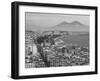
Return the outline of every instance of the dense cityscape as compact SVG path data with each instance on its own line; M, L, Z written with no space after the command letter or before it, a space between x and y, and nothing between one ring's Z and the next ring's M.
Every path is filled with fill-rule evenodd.
M39 32L35 31L26 31L25 34L25 68L36 68L51 67L72 66L89 65L89 45L85 44L85 41L84 44L78 43L81 42L81 40L78 40L77 37L80 39L79 37L85 38L88 34L85 33L79 34L80 33L76 34L74 32L74 36L72 32L62 31L37 31ZM72 37L74 39L73 37L75 37L79 42L74 42L74 40L71 40L73 42L68 41L69 37Z

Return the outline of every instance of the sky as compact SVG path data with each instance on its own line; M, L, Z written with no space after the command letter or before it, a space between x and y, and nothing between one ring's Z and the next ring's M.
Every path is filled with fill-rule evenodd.
M89 15L85 15L81 14L82 15L76 14L77 15L73 14L59 14L45 13L39 13L29 12L25 12L25 16L26 26L26 30L29 26L29 28L32 27L52 27L64 21L65 21L69 23L74 22L72 21L77 21L85 25L89 25Z

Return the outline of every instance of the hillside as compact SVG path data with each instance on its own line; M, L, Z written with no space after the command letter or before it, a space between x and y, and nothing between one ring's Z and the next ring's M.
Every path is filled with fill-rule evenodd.
M30 25L30 26L26 28L29 28L25 30L38 31L55 31L53 30L62 31L68 31L77 32L75 31L80 32L89 32L89 26L83 24L77 21L69 22L71 23L64 21L52 27L39 27L34 25Z

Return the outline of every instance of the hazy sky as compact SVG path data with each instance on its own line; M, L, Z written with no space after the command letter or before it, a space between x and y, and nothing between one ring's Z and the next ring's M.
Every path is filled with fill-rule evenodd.
M52 14L48 13L50 14L46 13L33 13L27 12L25 13L26 15L25 14L26 22L26 28L30 26L43 27L49 27L54 26L64 21L69 22L69 23L74 21L78 21L83 24L88 25L89 25L89 15L81 15L67 14Z

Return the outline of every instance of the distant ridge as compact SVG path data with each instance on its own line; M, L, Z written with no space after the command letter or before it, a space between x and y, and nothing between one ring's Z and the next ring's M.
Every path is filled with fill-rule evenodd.
M76 24L83 25L83 24L77 21L73 21L73 22L69 24Z
M87 26L77 21L69 22L64 21L59 24L55 26L64 25L82 25Z
M89 26L83 24L78 21L74 21L69 23L69 22L64 21L52 27L41 27L30 25L28 29L26 29L26 30L30 29L28 30L36 31L34 30L39 31L49 31L47 30L52 31L56 30L59 31L65 31L78 32L89 32Z
M88 32L89 30L89 26L83 24L77 21L72 21L74 22L69 23L65 21L64 21L59 24L53 27L51 27L55 30L56 29L61 30L74 31L82 31L85 32L83 31Z
M59 24L57 25L62 25L71 24L65 21L64 21Z

